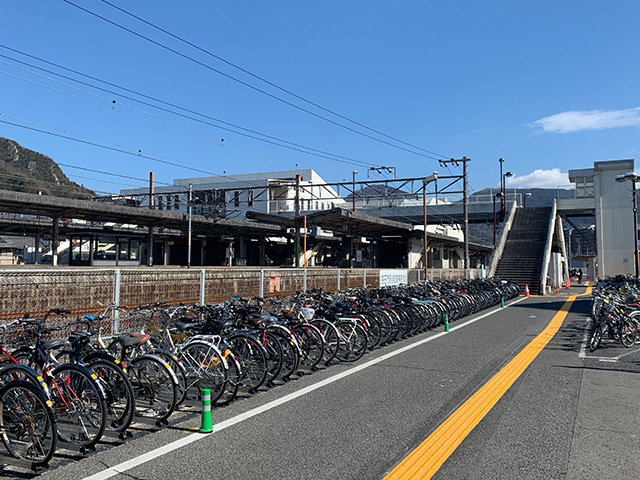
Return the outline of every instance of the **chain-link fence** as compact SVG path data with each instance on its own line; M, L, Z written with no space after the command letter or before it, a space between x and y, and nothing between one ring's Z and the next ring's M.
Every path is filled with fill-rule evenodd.
M307 269L264 269L235 267L229 268L189 269L145 268L117 269L72 269L12 270L0 271L0 319L13 319L27 315L39 318L52 308L63 308L71 311L72 315L99 314L108 305L114 302L130 309L136 306L150 303L165 302L170 305L200 303L218 303L232 297L245 297L260 296L267 297L292 295L298 292L316 289L343 290L348 288L377 287L385 283L381 281L389 271L398 282L412 284L425 280L425 270L342 269L317 268ZM449 269L428 269L426 281L451 280L482 277L483 272L479 270Z

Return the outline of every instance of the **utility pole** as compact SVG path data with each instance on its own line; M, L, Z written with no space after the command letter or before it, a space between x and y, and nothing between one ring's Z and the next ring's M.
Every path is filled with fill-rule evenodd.
M462 159L439 160L439 162L442 166L446 166L448 164L453 164L458 167L460 163L462 163L463 169L463 173L462 177L463 183L463 209L464 223L463 227L464 231L464 268L466 271L469 267L469 243L468 236L469 238L468 223L468 198L467 163L472 160L463 156Z
M147 252L147 266L153 266L153 248L154 238L153 231L154 229L153 224L149 224L148 229L148 236L147 241L148 245ZM155 177L154 172L150 172L149 183L149 209L154 209L155 207L154 185L155 181Z
M187 267L190 268L191 266L191 261L192 239L192 183L189 183L188 198L188 256Z
M154 172L150 172L149 185L149 207L150 209L154 209L155 205L154 186L155 182L155 176Z
M423 261L424 265L423 265L425 277L424 280L426 283L428 276L428 252L427 225L427 211L426 188L427 184L434 182L436 183L436 196L437 194L437 172L435 172L430 176L422 179L423 185L423 226L424 230L423 239L423 251L424 249Z
M295 205L295 241L294 248L295 260L294 264L297 269L300 265L300 256L299 252L300 238L299 218L300 214L300 193L301 175L297 174L296 177Z

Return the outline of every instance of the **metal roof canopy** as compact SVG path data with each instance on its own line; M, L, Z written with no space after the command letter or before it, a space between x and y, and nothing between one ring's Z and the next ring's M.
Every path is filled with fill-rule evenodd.
M68 218L86 220L98 222L110 222L122 224L132 224L149 227L161 227L179 230L188 230L188 216L182 213L152 210L143 208L118 205L114 205L91 201L47 196L18 192L0 190L0 211L4 212L40 216L46 216L52 218ZM222 219L216 220L200 215L192 215L192 229L194 233L219 234L246 234L253 233L282 234L282 228L269 224L254 222Z
M342 208L337 207L332 209L307 215L307 227L317 226L330 231L354 236L373 237L381 237L387 235L395 235L408 236L413 229L412 225L356 212ZM288 217L257 212L247 212L246 217L265 222L270 222L292 228L303 225L304 216Z

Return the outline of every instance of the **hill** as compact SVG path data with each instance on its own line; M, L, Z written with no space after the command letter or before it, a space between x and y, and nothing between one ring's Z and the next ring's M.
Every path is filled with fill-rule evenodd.
M86 198L96 193L79 185L69 180L59 167L50 157L23 147L16 142L6 138L0 137L0 189L30 193L40 193L44 195L74 198Z

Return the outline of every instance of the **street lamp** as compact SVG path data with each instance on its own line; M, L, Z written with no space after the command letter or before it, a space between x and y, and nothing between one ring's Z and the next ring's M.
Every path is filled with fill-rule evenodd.
M523 209L524 208L526 208L526 202L528 197L532 197L532 193L526 193L524 197Z
M501 198L502 200L503 195L500 191L499 193L495 194L493 198L493 206L494 222L493 227L494 225L493 234L493 245L495 249L496 241L496 227L497 223L496 218L496 198Z
M356 176L358 172L355 170L351 173L353 173L353 183L352 200L353 198L352 209L354 213L356 210L356 197L355 199L356 190L355 188Z
M504 179L503 172L503 168L504 158L499 158L500 168L500 193L503 193L504 189L503 183ZM501 202L501 210L500 210L502 213L504 206L503 208L502 199Z
M502 189L501 191L502 195L501 206L501 212L503 219L506 212L506 179L507 177L511 177L515 174L509 171L504 174L502 178Z
M640 177L631 171L630 173L618 176L614 179L621 184L627 181L632 181L632 192L634 229L634 272L636 280L638 280L639 272L638 230L637 217L636 183L640 181Z
M427 281L427 263L428 258L427 253L427 209L426 192L426 188L427 184L432 182L437 181L437 172L434 172L432 176L427 177L422 180L423 184L423 226L424 228L423 241L424 259L423 257L425 278L424 281ZM437 191L437 184L436 189Z

